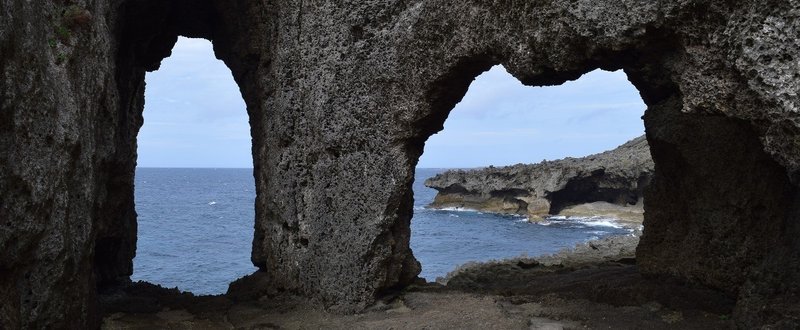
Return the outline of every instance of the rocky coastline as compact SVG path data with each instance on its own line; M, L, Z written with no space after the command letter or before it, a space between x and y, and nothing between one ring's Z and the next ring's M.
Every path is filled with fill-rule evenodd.
M438 191L434 201L428 206L434 208L464 208L496 213L525 215L532 221L537 221L549 215L582 216L608 216L630 223L641 223L643 215L643 191L653 177L654 165L645 136L640 136L612 150L579 158L568 158L552 161L545 161L535 164L520 164L503 167L494 167L466 170L450 170L426 180L425 185Z
M98 329L101 319L99 291L125 282L132 275L138 237L134 195L139 130L142 125L146 74L158 68L180 36L212 40L216 57L228 65L248 108L256 195L251 260L272 291L295 293L306 307L344 315L358 313L400 290L411 289L421 268L410 246L414 172L429 137L443 129L445 120L479 74L500 63L526 86L558 85L596 69L623 70L647 106L643 120L653 160L658 169L648 187L646 230L636 249L636 264L611 268L601 275L593 271L545 274L538 281L494 291L515 296L501 303L493 297L460 294L427 301L416 299L425 292L411 292L394 312L413 311L386 328L414 328L413 322L427 321L416 328L528 328L533 318L567 318L553 306L574 298L574 318L591 328L800 329L800 76L799 1L347 1L64 1L4 0L0 9L0 296L0 329ZM232 309L229 328L355 328L321 316L315 325L307 313L296 313L297 324L272 321L268 313L280 314L284 305ZM732 299L707 320L689 304L710 302L713 295L681 295L690 284L710 288ZM525 208L553 211L566 204L542 191L527 202L511 190L509 200L526 202ZM516 325L501 323L507 315L524 315ZM361 320L379 322L391 314L389 310ZM667 312L650 302L689 308ZM158 328L143 320L128 328ZM175 307L164 318L183 318ZM571 191L553 183L546 191ZM202 308L202 301L192 301L187 309ZM718 324L723 316L732 320L728 327ZM363 328L381 328L379 323L363 323ZM640 314L630 313L629 306L640 306ZM249 314L259 321L241 323ZM187 328L210 328L196 323Z

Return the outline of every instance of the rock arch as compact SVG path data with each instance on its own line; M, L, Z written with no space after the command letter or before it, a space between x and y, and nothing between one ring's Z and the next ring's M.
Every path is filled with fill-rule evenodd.
M144 74L166 56L178 35L209 38L239 84L250 115L257 190L256 227L252 258L273 289L306 295L337 311L359 311L380 295L411 283L420 269L408 246L414 167L427 137L436 132L473 77L499 62L526 85L558 84L595 68L624 69L648 106L645 123L657 170L646 207L646 231L638 252L640 271L652 276L670 276L711 286L739 296L736 318L743 325L785 322L792 317L791 304L798 302L800 270L798 175L800 169L798 75L798 5L793 1L775 1L650 3L633 1L487 2L403 1L324 3L301 1L77 1L73 3L8 0L0 8L0 67L4 78L0 90L0 192L0 300L13 302L0 307L1 324L10 328L97 324L96 284L123 279L129 271L135 237L131 186ZM72 22L65 14L71 5L90 14L91 19ZM755 313L763 305L770 311Z
M118 9L121 21L118 31L118 44L116 50L117 69L116 76L119 99L119 109L116 127L116 135L113 142L116 152L104 165L110 177L106 186L108 200L98 206L98 219L100 223L94 249L94 269L99 287L114 285L126 280L132 272L132 262L136 248L136 217L133 198L133 176L136 164L136 137L142 124L142 113L144 105L144 76L147 71L157 70L164 58L168 57L179 36L183 36L207 39L215 43L215 52L229 67L238 69L234 75L238 84L242 85L244 66L238 61L228 59L224 40L228 40L225 19L212 1L175 1L171 2L151 1L129 1L121 4ZM260 111L248 111L252 121L260 117ZM256 134L253 143L254 148L260 145L260 135ZM260 108L256 102L251 108ZM258 131L259 125L251 125Z

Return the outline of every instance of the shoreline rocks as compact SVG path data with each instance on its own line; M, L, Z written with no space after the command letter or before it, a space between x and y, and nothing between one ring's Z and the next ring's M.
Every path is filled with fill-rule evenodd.
M438 191L437 196L429 206L435 208L457 207L497 213L527 215L532 222L545 216L558 214L579 216L594 215L609 215L620 219L641 222L643 211L643 191L652 178L654 166L645 136L640 136L612 150L579 158L569 158L553 161L545 161L535 164L520 164L503 167L491 167L468 170L450 170L426 180L425 185Z
M476 278L491 278L501 282L501 278L505 277L512 281L516 278L525 278L521 273L529 272L531 268L538 266L545 271L551 271L550 267L561 268L579 268L602 263L623 260L635 262L635 251L640 239L641 231L635 229L630 235L615 235L579 243L572 247L562 249L555 253L528 257L516 257L480 262L468 262L457 267L444 276L436 279L436 283L458 288L469 287Z

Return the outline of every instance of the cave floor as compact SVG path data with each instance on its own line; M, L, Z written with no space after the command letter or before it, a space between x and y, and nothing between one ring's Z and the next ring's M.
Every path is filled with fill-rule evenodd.
M124 289L124 294L104 298L106 312L102 325L103 329L374 329L667 329L719 329L734 328L729 316L735 301L715 291L661 279L647 279L640 275L632 261L628 259L621 262L605 262L577 267L551 267L547 266L525 267L524 275L515 274L513 281L496 273L500 268L482 270L484 276L471 277L475 281L464 281L446 286L435 284L412 285L402 293L376 305L359 314L343 315L328 312L312 304L293 298L274 298L235 302L226 296L196 296L143 283L135 283Z

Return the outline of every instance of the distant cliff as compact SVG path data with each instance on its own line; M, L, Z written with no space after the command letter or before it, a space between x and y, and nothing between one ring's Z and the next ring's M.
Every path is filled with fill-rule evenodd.
M646 139L643 135L609 151L580 158L569 158L553 161L545 161L535 164L520 164L504 167L492 167L468 170L453 170L445 172L426 180L425 185L439 191L431 207L435 208L454 207L461 207L492 212L527 215L533 219L549 214L557 214L573 206L597 202L602 202L625 206L634 205L641 206L642 194L644 188L652 178L654 166Z

